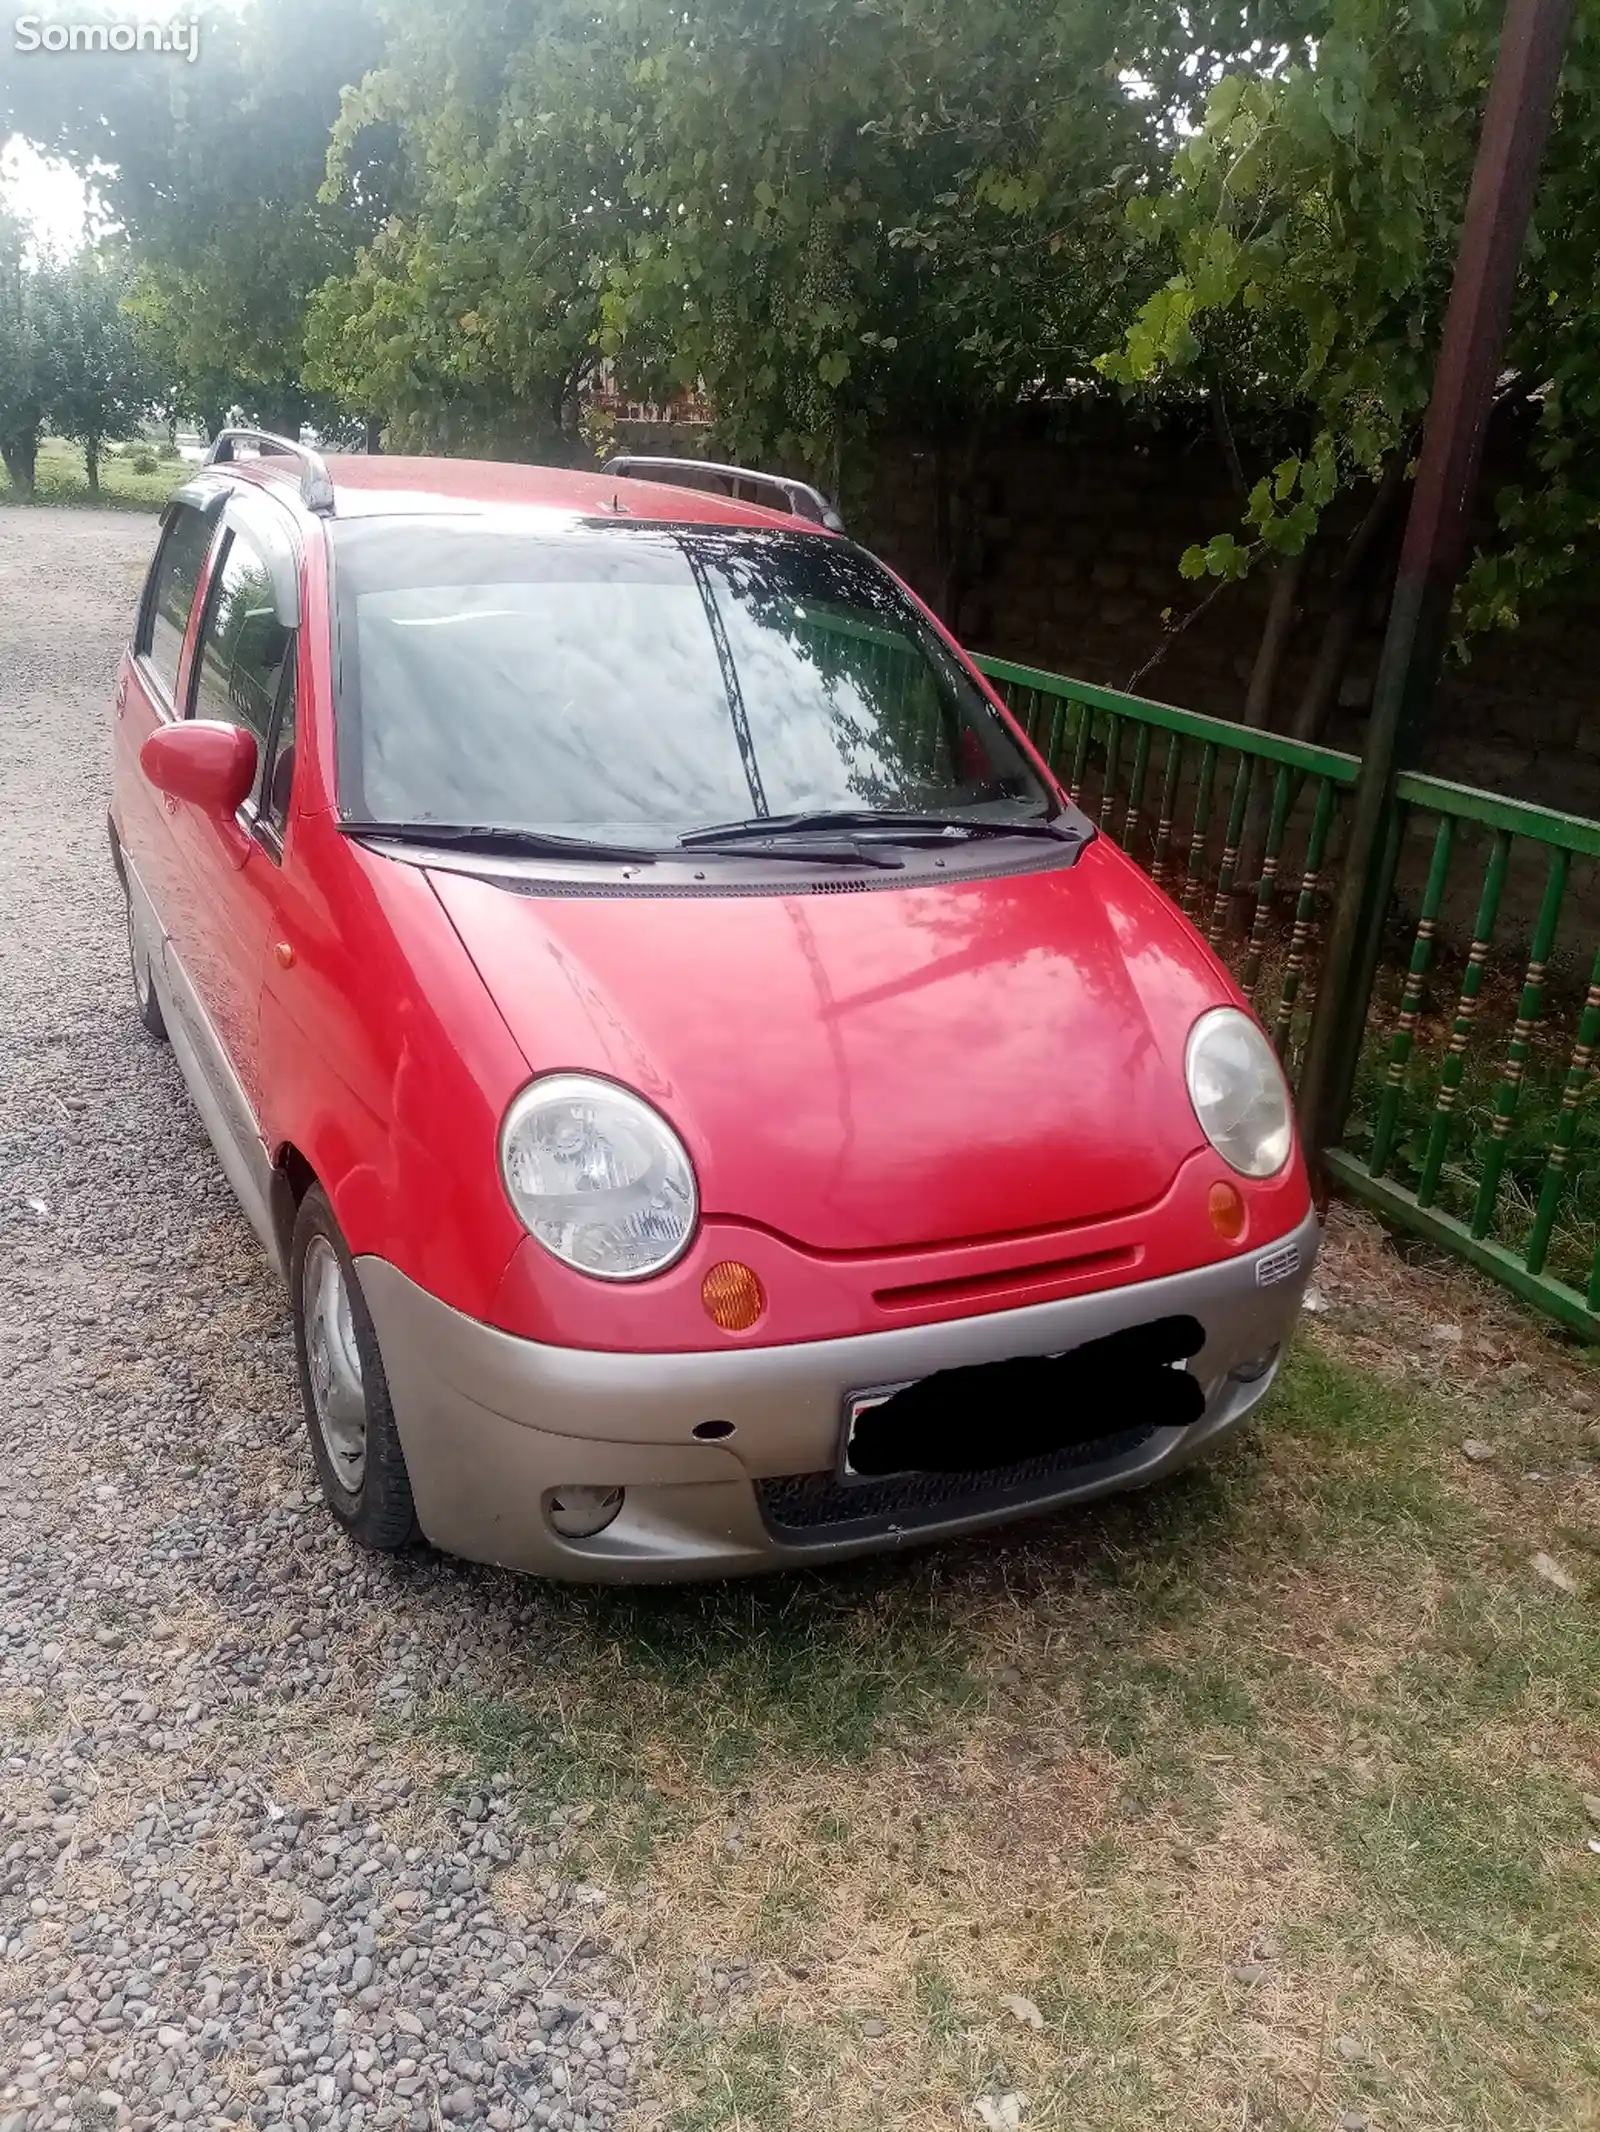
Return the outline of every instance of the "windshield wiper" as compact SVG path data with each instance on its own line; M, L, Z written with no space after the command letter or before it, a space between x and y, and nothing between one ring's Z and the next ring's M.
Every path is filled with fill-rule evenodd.
M361 838L370 837L453 850L498 854L556 857L651 864L661 855L655 850L545 832L489 825L440 824L422 821L340 820L335 824L343 835Z
M846 837L819 838L812 832L809 841L789 837L757 838L747 830L735 837L729 824L729 833L699 841L703 833L695 832L680 840L680 849L708 849L720 856L752 857L761 859L856 865L893 870L902 869L905 862L881 848Z
M678 841L681 849L716 848L757 835L782 837L838 830L847 833L862 831L892 832L881 841L944 843L976 837L1017 835L1066 842L1081 842L1081 833L1070 826L1039 817L997 819L959 814L916 813L874 809L844 809L787 814L710 826L683 834Z

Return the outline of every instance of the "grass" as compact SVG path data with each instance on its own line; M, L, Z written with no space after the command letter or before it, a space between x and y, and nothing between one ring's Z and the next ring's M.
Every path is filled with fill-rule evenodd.
M1309 1325L1260 1429L1180 1484L991 1540L804 1578L670 1593L561 1593L541 1602L538 1646L495 1698L441 1703L427 1719L448 1783L506 1772L533 1820L564 1810L573 1866L609 1891L609 1923L657 2020L655 2089L633 2120L669 2132L768 2132L826 2123L842 2132L1000 2123L1016 2094L1024 2128L1327 2128L1363 2115L1374 2128L1592 2128L1600 2123L1600 1865L1582 1798L1600 1791L1600 1453L1592 1366L1456 1272L1404 1268L1370 1226L1349 1217L1325 1277L1335 1307ZM1553 1552L1581 1584L1576 1598L1541 1582L1529 1563ZM1460 1455L1471 1434L1496 1444L1487 1466Z
M153 471L140 471L133 461L139 446L103 447L100 463L100 497L90 497L82 446L48 436L40 442L33 502L43 505L96 505L108 507L157 510L192 469L182 460L157 459ZM20 502L4 471L0 467L0 505Z

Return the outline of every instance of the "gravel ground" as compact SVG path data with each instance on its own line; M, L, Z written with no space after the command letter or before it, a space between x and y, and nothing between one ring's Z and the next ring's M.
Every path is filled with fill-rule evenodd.
M104 828L111 682L156 528L144 515L10 508L0 510L0 1364L9 1396L0 1412L0 2132L157 2125L607 2127L622 2113L643 2046L596 1929L603 1893L563 1877L560 1812L536 1824L496 1785L451 1791L410 1713L439 1695L494 1694L537 1664L538 1588L421 1553L380 1561L355 1552L320 1510L300 1419L284 1296L230 1195L168 1052L135 1024Z

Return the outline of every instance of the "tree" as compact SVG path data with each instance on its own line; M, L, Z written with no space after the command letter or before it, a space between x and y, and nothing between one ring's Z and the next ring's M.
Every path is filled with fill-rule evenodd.
M137 270L131 300L140 318L165 342L189 406L211 422L236 398L262 421L291 430L319 410L302 377L307 302L312 291L349 263L387 214L386 136L374 128L363 139L364 158L337 206L320 199L329 135L343 92L383 57L379 32L363 0L245 0L245 5L206 14L199 62L191 66L147 50L59 61L50 55L6 53L0 81L0 139L17 132L82 171L123 233Z
M626 191L641 107L634 71L667 13L660 0L628 0L600 7L569 0L451 0L436 9L414 0L388 0L386 64L346 99L330 153L328 193L345 196L372 127L393 127L401 151L400 211L389 218L349 273L329 282L312 307L310 377L352 406L378 409L394 439L422 447L540 453L576 452L579 390L598 364L601 288L638 212Z
M1302 556L1336 499L1348 498L1356 520L1332 569L1338 597L1293 724L1314 735L1332 702L1358 613L1391 558L1408 472L1429 394L1502 12L1500 0L1442 0L1398 9L1388 0L1325 0L1312 37L1232 69L1210 94L1200 127L1176 149L1165 185L1132 209L1136 234L1162 277L1102 370L1141 394L1199 392L1259 409L1265 449L1254 452L1245 485L1242 535L1224 530L1183 558L1188 575L1236 578L1263 560ZM1526 601L1575 567L1600 519L1600 302L1593 270L1600 225L1595 153L1600 146L1600 4L1581 0L1515 302L1499 411L1503 443L1520 450L1527 475L1494 498L1493 523L1461 589L1461 630L1514 625Z
M28 258L25 232L17 221L0 210L0 457L15 492L25 498L33 494L38 445L56 384L50 292L45 272Z
M48 413L54 431L83 444L90 494L99 494L99 454L103 442L135 436L159 397L159 383L139 326L126 307L127 276L120 262L86 251L53 277L54 376Z
M1227 58L1250 46L1285 6L1142 0L1004 0L979 11L957 0L619 0L383 0L388 59L344 104L330 165L330 190L340 194L370 125L394 125L404 158L398 212L313 305L312 377L350 403L382 408L396 438L545 450L574 442L577 391L601 354L650 397L703 388L728 453L806 470L834 488L884 426L913 424L934 441L945 495L947 614L959 605L969 482L985 424L1031 397L1100 389L1092 360L1145 287L1129 277L1125 203L1162 173L1173 134Z

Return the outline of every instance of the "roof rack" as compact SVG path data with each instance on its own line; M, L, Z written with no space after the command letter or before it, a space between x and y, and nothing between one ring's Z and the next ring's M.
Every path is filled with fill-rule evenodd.
M845 531L843 520L834 505L815 487L789 477L698 459L624 454L608 459L599 470L604 475L662 481L683 486L721 488L738 500L763 501L760 496L744 497L744 489L775 491L792 514L835 532Z
M320 515L332 516L336 507L332 480L322 455L314 449L294 440L257 428L247 426L223 429L211 443L203 463L207 465L234 463L241 457L238 447L241 443L254 447L254 452L242 456L290 455L299 462L301 497L308 509Z

